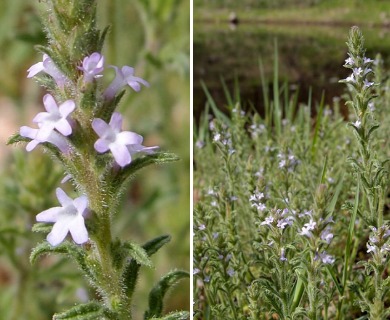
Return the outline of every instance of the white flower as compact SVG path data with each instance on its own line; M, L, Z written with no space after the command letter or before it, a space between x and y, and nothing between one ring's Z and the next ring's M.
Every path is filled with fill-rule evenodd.
M76 243L81 244L88 241L88 233L84 223L84 218L87 212L88 200L86 196L84 195L74 199L69 198L61 188L57 188L56 191L57 198L61 205L61 207L53 207L38 214L36 218L37 222L55 222L51 232L48 234L47 239L52 246L56 246L61 243L69 232Z

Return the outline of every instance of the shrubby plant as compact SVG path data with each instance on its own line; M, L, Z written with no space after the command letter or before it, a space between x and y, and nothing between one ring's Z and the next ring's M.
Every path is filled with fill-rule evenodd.
M31 253L30 259L33 264L42 254L55 253L65 255L73 259L96 292L96 300L75 306L67 311L55 314L53 319L132 319L132 300L141 266L152 267L150 257L169 241L170 237L165 234L141 245L131 241L122 241L113 234L112 221L118 213L120 201L131 179L137 171L151 164L160 164L178 160L177 155L159 151L157 146L143 146L143 136L130 131L122 131L122 115L116 110L127 86L138 92L142 86L148 87L150 83L135 75L134 68L110 66L115 70L116 76L106 88L102 80L107 65L102 52L104 41L109 29L99 30L96 25L96 1L85 0L76 1L48 0L42 2L42 14L49 45L36 47L43 55L42 61L35 64L28 70L28 78L35 78L48 92L42 100L46 111L38 113L33 119L36 127L24 126L10 139L9 143L27 142L26 151L32 151L39 145L60 162L66 175L62 183L71 182L77 192L76 196L71 196L60 187L56 189L58 204L37 214L33 231L47 233L47 240L37 245ZM152 288L149 298L149 309L145 311L144 319L188 319L188 313L183 311L163 315L163 299L169 288L182 279L188 277L188 272L173 269Z
M219 111L207 90L208 104L196 133L194 186L196 198L194 214L194 319L387 319L389 315L389 282L388 171L388 127L379 124L387 122L387 83L381 81L386 76L379 56L375 61L365 56L363 37L358 28L352 27L347 44L349 52L344 66L352 72L343 82L347 84L346 98L350 111L347 127L338 98L332 106L326 106L322 101L313 107L310 95L306 105L297 106L295 96L280 98L285 88L278 85L276 56L273 101L266 96L264 114L243 111L237 95L234 99L226 90L229 109L229 117ZM208 115L209 106L214 111L214 118Z

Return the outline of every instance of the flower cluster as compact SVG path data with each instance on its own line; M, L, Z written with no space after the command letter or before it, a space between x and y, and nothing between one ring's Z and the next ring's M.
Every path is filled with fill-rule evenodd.
M367 243L367 253L371 253L374 255L378 255L384 257L386 257L390 251L390 244L388 241L390 238L390 227L386 225L384 225L379 228L371 227L371 234Z
M264 221L260 223L260 227L265 225L271 227L275 227L280 230L284 230L287 226L292 226L295 219L295 218L293 214L291 214L290 210L286 208L287 209L281 209L271 210L270 215L266 217Z
M81 124L76 119L77 110L76 99L71 99L61 102L50 94L46 94L43 98L43 102L46 112L39 112L32 121L37 124L37 129L25 126L20 128L20 135L30 140L26 148L27 152L33 150L38 144L47 143L55 146L66 156L70 157L75 150L72 139L76 131L89 128L80 128ZM98 117L91 119L90 125L97 136L93 146L95 151L100 154L110 151L115 161L114 165L122 168L130 164L135 154L141 152L149 154L154 152L158 147L146 147L142 145L143 137L136 133L128 131L122 131L122 115L118 112L113 112L109 123ZM63 190L58 187L56 196L62 207L55 207L44 211L37 215L37 221L55 223L47 238L50 244L55 246L62 242L69 231L75 243L80 244L88 242L88 233L84 223L84 218L88 212L88 200L85 194L73 200L67 196ZM110 102L124 86L128 85L135 91L140 91L141 85L149 86L148 82L134 75L134 69L127 66L121 68L110 66L116 71L116 77L103 93L105 101ZM28 69L28 78L34 77L41 72L50 76L62 91L68 87L72 88L76 86L70 78L66 76L48 55L44 53L43 60ZM105 68L104 56L96 52L84 58L77 68L84 84L92 83L101 77Z

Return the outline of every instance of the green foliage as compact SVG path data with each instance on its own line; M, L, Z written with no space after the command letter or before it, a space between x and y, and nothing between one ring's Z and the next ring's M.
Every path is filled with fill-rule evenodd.
M144 320L151 319L157 317L161 317L163 310L163 301L164 297L170 288L177 284L181 279L189 278L188 272L183 271L179 270L175 270L170 272L161 279L155 286L151 291L149 295L149 309L145 313ZM180 317L171 316L172 319L179 319L183 317L183 315L179 314Z
M119 169L113 168L113 158L109 155L98 155L92 147L96 136L91 127L92 120L100 116L107 121L118 107L124 92L120 93L111 101L105 101L102 88L106 86L102 81L96 81L92 84L84 83L82 73L78 68L84 57L101 50L109 28L99 31L96 26L96 1L47 0L39 4L48 41L48 45L37 45L37 51L48 54L54 63L67 79L64 84L58 84L49 76L38 76L38 82L51 93L59 103L71 99L75 101L77 108L72 116L74 121L72 136L66 138L71 149L69 153L64 154L50 143L42 143L43 149L50 152L61 163L66 174L70 174L75 189L88 197L90 215L87 224L90 240L81 247L66 241L54 248L45 242L38 245L31 253L30 260L33 264L41 255L58 254L73 259L96 292L96 300L87 304L79 304L67 311L56 315L54 319L132 319L132 299L140 265L153 266L149 257L171 238L166 236L157 238L146 244L144 248L131 241L112 240L112 218L117 218L121 205L121 196L125 191L129 181L140 169L152 164L160 164L179 160L175 154L162 152L134 159L131 168ZM168 19L170 25L175 16L167 13L178 12L169 10L170 6L178 6L181 1L176 1L166 5L147 7L143 9L160 12L158 19ZM12 232L9 239L5 228L1 234L0 240L13 251L16 236L20 237L23 233ZM31 141L16 134L10 139L9 144ZM35 224L33 231L47 233L50 229L40 224ZM126 286L122 281L124 273L124 279L131 278L135 285ZM31 218L39 211L32 205ZM55 185L51 185L51 189L46 190L46 198ZM52 313L56 305L52 304L52 308L45 312ZM153 30L149 29L145 34L150 35ZM9 259L17 261L10 253ZM178 313L172 317L179 317L183 313ZM55 265L52 269L62 270ZM63 263L59 259L58 266ZM20 319L15 315L12 319ZM50 180L44 182L49 185ZM161 309L159 316L163 316ZM160 306L162 310L162 300Z
M106 319L119 319L111 313L109 310L105 309L97 302L91 302L89 303L76 306L65 312L59 314L55 314L53 317L54 320L68 319L79 320L83 320Z
M353 86L359 92L350 91L353 110L348 119L353 125L352 130L340 111L338 103L328 106L324 100L314 104L310 93L307 104L297 104L295 97L287 94L288 85L279 82L275 65L273 98L263 83L265 107L260 114L226 91L227 113L216 112L202 116L194 138L194 192L196 201L194 212L194 319L361 319L368 313L372 319L385 319L389 300L383 293L388 291L389 256L388 252L389 238L387 234L389 217L388 204L389 183L386 177L388 152L385 147L390 127L381 125L388 122L388 96L383 95L386 83L367 89L361 81ZM206 93L208 101L206 108L216 109L218 105L211 95ZM352 43L361 47L362 41L355 29L357 38ZM368 119L360 125L356 120L361 118L365 111ZM382 93L373 101L372 90ZM375 102L375 110L367 106L371 101Z

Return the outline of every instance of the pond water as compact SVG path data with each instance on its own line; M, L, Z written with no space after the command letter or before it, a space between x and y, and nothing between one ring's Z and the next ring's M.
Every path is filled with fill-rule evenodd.
M290 25L246 23L233 26L225 22L217 23L194 21L194 114L196 121L205 107L206 98L200 82L203 81L221 109L226 105L226 100L221 83L221 77L232 92L236 78L239 84L241 97L243 102L251 102L261 112L263 103L259 66L259 59L261 58L268 85L272 87L275 42L278 49L279 81L288 83L288 88L292 92L298 89L298 101L307 103L310 87L312 91L313 101L320 101L323 90L325 94L325 101L331 104L333 97L342 95L346 87L337 80L345 78L349 71L342 67L347 56L347 49L345 44L350 27L346 26L303 25L297 24ZM390 66L390 29L362 28L365 37L367 50L366 56L374 59L377 53L381 53L387 66Z

